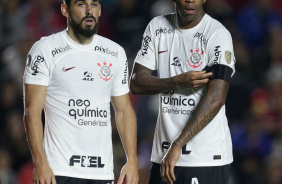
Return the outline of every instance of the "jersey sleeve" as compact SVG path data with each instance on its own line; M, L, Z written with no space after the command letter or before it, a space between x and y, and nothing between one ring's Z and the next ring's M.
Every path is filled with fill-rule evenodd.
M27 59L26 66L24 74L23 79L24 84L31 84L48 86L49 82L49 70L51 59L49 50L50 50L47 42L43 40L40 40L34 44L32 48L28 54Z
M207 47L208 59L208 63L206 68L207 72L212 72L213 74L210 79L222 79L228 81L226 82L230 82L232 76L234 75L235 71L235 58L234 54L232 38L230 34L227 30L223 29L213 35L210 39Z
M135 62L140 64L152 70L156 70L157 68L157 62L155 54L154 39L154 33L153 26L154 20L152 20L148 25L143 35L143 38L141 48L137 54L135 61Z
M113 83L111 92L111 96L120 96L128 93L129 92L128 81L128 63L126 55L124 49L121 48L120 50L121 56L119 60L116 75L118 77L115 77Z

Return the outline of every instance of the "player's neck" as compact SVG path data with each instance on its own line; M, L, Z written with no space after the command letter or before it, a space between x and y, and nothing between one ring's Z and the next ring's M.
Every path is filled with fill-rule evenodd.
M67 32L70 38L76 42L83 45L86 45L91 43L93 39L94 35L92 37L88 38L80 35L81 34L77 34L70 28L68 28Z
M178 21L178 25L180 29L190 29L194 27L200 23L203 18L205 14L205 13L206 12L202 11L194 18L196 19L191 20L187 20L183 18L178 14L177 13Z

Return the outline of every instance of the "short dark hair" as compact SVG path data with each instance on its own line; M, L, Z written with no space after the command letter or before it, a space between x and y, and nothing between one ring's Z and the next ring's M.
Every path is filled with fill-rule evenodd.
M64 2L69 8L71 4L71 0L63 0L63 4Z
M71 4L71 0L63 0L63 4L64 2L69 8ZM99 2L100 2L100 0L96 0Z

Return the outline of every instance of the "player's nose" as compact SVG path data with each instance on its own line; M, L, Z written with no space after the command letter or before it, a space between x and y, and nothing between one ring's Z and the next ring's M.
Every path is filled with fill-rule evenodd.
M86 5L86 15L93 15L93 13L92 6L88 5L87 7Z

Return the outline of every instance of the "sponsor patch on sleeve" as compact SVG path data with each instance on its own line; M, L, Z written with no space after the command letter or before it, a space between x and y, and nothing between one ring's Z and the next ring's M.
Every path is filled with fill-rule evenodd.
M225 51L225 59L228 64L232 63L231 62L231 55L232 55L230 51Z

